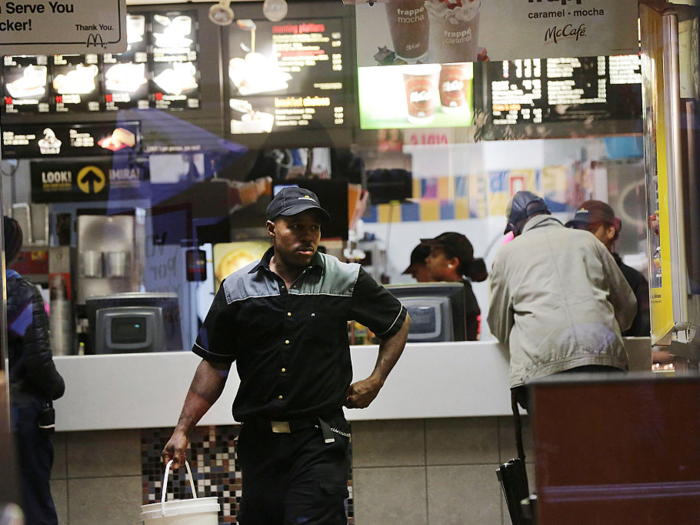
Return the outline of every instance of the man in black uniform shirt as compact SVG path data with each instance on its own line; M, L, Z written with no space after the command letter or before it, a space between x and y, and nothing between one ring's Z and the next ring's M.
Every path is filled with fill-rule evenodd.
M165 461L172 459L176 469L184 462L191 431L222 393L231 365L235 360L241 382L233 406L234 419L243 423L238 445L238 456L244 477L239 522L245 525L346 525L345 505L349 467L349 427L341 407L365 408L375 399L406 345L410 319L399 301L373 280L359 265L342 263L333 257L317 252L322 222L330 218L312 191L290 186L276 195L267 208L267 231L273 244L262 259L228 276L222 283L192 350L202 359L188 392L178 424L162 455ZM367 326L381 339L376 367L368 378L351 384L352 370L346 321L354 319Z
M614 246L619 237L621 229L621 222L610 205L598 200L589 200L582 204L572 220L565 225L577 229L584 229L589 231L604 244L615 260L623 275L633 291L637 300L637 313L633 323L628 330L623 332L622 336L650 337L650 331L649 287L647 279L638 271L624 263L619 255L614 250Z

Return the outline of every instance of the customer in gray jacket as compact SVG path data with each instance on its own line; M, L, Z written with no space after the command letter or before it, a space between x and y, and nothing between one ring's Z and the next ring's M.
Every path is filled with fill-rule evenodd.
M515 239L499 249L495 257L491 274L491 298L488 321L491 332L508 348L510 355L510 385L516 401L527 410L528 402L525 385L529 380L558 373L583 371L590 372L627 370L628 360L620 333L630 326L636 314L636 299L613 257L602 243L587 231L569 229L551 215L544 201L530 192L518 192L512 199L508 212L508 225L504 233L513 232Z

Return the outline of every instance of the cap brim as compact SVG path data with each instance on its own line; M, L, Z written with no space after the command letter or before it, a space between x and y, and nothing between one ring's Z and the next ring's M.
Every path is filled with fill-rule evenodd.
M589 221L577 220L571 220L566 223L565 222L565 227L570 228L587 227L590 223Z
M514 229L512 224L510 223L508 223L505 229L503 234L506 235L511 232L514 232Z
M290 207L282 213L277 216L287 216L285 217L293 216L308 210L314 210L318 211L322 219L322 222L330 222L331 220L330 214L324 209L312 202L302 202Z
M441 242L435 239L420 239L420 243L421 245L432 246L444 246L444 243Z
M404 274L413 274L418 268L418 263L412 263L401 273Z

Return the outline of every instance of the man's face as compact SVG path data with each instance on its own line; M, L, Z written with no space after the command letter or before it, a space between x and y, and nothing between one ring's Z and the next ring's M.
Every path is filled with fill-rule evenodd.
M275 253L275 257L280 259L285 264L292 267L304 267L308 265L316 252L321 236L321 224L319 213L313 210L307 210L296 215L287 217L283 216L278 217L274 222L268 220L267 225L268 234L272 237Z

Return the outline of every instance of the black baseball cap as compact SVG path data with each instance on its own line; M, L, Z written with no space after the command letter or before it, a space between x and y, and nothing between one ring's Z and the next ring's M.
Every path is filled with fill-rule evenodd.
M414 248L410 256L410 264L401 274L411 274L415 271L417 266L425 264L425 260L430 253L431 248L428 245L420 244Z
M506 212L508 223L504 231L504 235L510 232L516 232L519 228L519 224L533 215L540 213L550 214L551 213L545 202L542 198L531 192L527 191L519 191L512 198Z
M421 244L430 247L443 247L450 255L459 259L461 264L467 264L473 260L474 249L472 245L465 235L455 232L446 232L432 239L421 239Z
M613 208L608 204L602 201L596 200L590 200L585 202L580 206L572 220L566 223L566 227L581 228L585 229L591 225L603 224L615 226L618 230L620 227L620 221L615 215Z
M321 207L318 197L314 192L304 188L293 186L289 186L281 189L274 197L267 208L266 215L267 220L273 221L280 216L293 216L310 209L314 209L319 210L322 222L330 221L331 218L329 213Z

